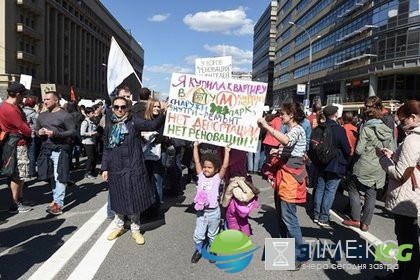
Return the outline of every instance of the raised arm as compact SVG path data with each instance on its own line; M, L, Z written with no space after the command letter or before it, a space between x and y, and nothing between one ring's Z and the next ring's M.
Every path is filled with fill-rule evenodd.
M279 131L276 130L269 125L265 119L266 118L260 118L259 117L258 122L260 125L260 127L266 130L282 144L282 145L287 146L290 140L288 136Z
M136 131L156 131L162 125L163 125L165 119L165 115L164 114L160 114L159 116L152 120L145 120L141 118L137 117L135 117L133 118L134 122L134 127Z
M224 150L224 157L222 166L219 173L220 178L222 178L223 179L226 173L226 171L229 165L229 160L230 152L231 148L229 147L225 147Z
M193 157L195 165L197 175L201 173L202 171L202 167L200 161L198 148L199 144L196 140L196 142L194 142L193 155Z

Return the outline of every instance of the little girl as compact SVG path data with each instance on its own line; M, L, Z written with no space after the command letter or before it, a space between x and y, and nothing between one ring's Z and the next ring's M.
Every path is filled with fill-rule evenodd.
M224 158L222 166L220 168L220 161L216 155L210 154L203 155L202 164L201 164L199 156L198 147L199 143L195 141L194 146L193 154L196 171L198 175L198 180L197 193L194 200L197 213L196 226L193 237L195 245L195 251L190 262L196 263L200 260L202 247L207 233L209 246L219 231L220 218L219 195L219 188L221 181L225 174L228 166L230 148L225 147Z

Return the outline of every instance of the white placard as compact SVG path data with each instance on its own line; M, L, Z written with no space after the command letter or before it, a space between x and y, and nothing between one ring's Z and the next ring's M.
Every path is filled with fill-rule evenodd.
M344 106L342 104L332 103L332 105L338 107L338 116L339 118L342 117L343 113Z
M31 89L32 77L33 76L22 74L20 76L20 83L24 85L27 90L30 90Z
M306 84L297 84L297 95L305 95L306 91Z
M223 56L225 57L202 58L197 58L195 61L195 75L225 79L230 79L232 76L232 56Z

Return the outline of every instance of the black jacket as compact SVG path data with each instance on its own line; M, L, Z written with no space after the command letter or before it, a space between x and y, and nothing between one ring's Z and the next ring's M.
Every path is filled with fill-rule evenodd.
M57 152L61 151L58 162L58 169L57 167L58 176L57 180L61 183L65 184L69 181L70 173L70 162L69 158L71 147L68 145L53 145L43 144L40 153L37 160L38 168L38 179L40 180L47 181L54 177L54 165L51 159L51 155L53 151Z
M333 143L337 151L337 155L332 161L328 163L324 170L324 171L334 173L341 177L345 175L346 173L348 161L349 155L350 157L351 150L344 128L338 125L336 121L327 118L326 124L331 126L333 138Z

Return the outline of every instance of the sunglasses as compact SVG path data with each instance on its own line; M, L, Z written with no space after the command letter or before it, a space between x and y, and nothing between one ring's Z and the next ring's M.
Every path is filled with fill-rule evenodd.
M127 108L127 106L125 105L120 105L122 106L117 105L113 105L113 109L116 110L121 110L119 109L124 110L128 109Z

